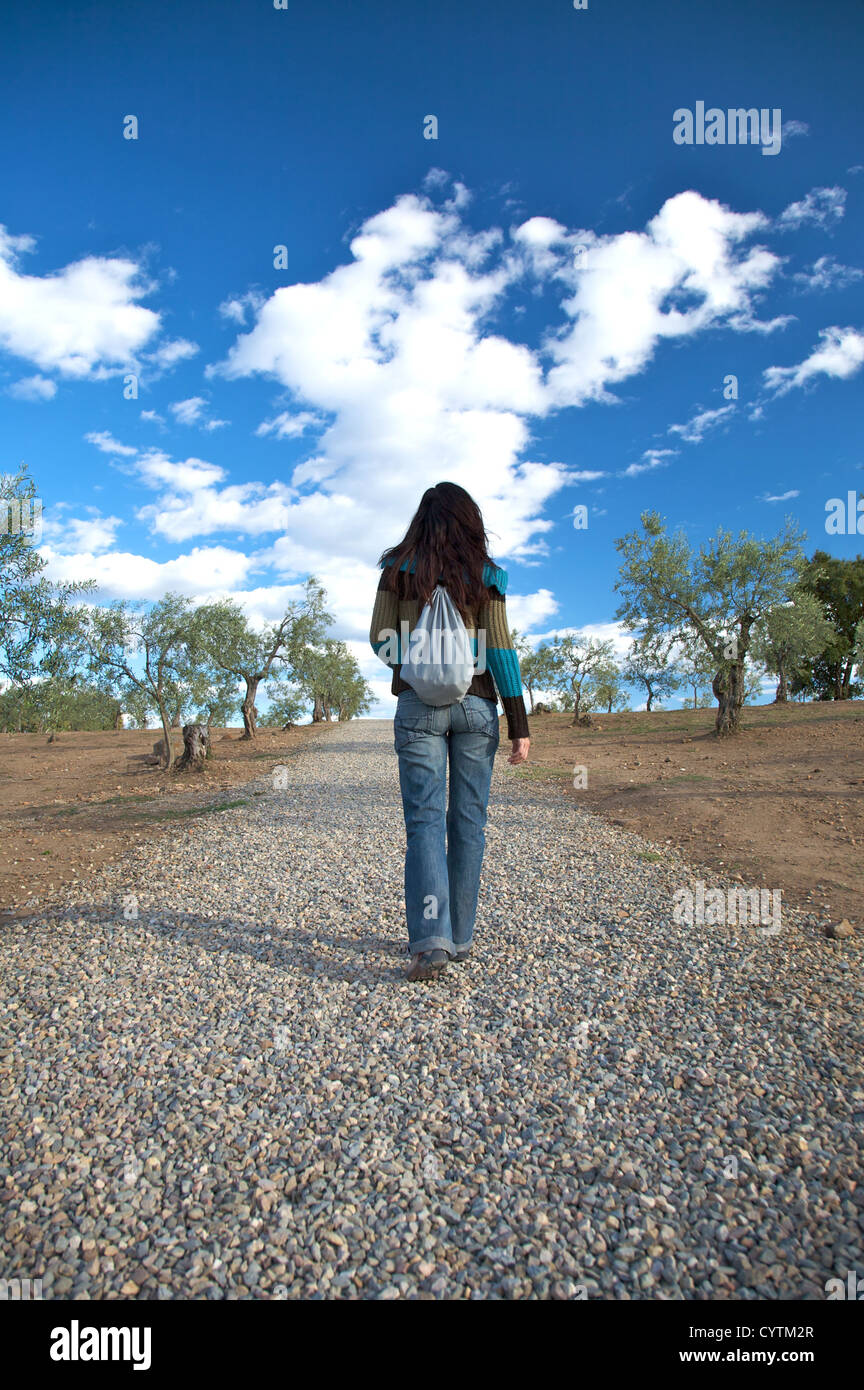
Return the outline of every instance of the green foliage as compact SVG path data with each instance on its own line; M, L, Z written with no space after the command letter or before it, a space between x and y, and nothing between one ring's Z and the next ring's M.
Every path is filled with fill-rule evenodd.
M682 707L696 709L710 707L714 702L712 683L716 668L715 663L703 645L694 637L685 637L675 648L675 667L680 685L690 693L682 698Z
M778 681L776 702L787 700L789 679L802 673L808 662L820 656L833 642L836 635L835 630L826 617L821 603L814 594L805 589L797 589L789 603L776 605L758 623L754 633L753 654Z
M264 688L269 704L266 712L259 722L265 727L282 728L289 723L297 723L302 718L307 702L301 691L295 687L281 682Z
M671 697L680 687L682 679L671 663L671 643L659 637L650 640L643 638L634 640L625 660L623 675L625 680L644 689L646 700L646 711L652 711L656 702Z
M339 720L350 719L368 711L372 701L372 691L361 675L357 661L344 642L326 639L316 646L306 648L296 668L297 685L313 707L313 720L330 719L335 709Z
M10 507L17 512L22 500L29 515L37 496L36 484L23 466L16 474L0 476L0 678L20 688L47 677L68 678L74 669L74 660L80 644L80 615L73 601L96 587L95 582L56 584L44 578L45 563L27 532L9 526Z
M555 656L552 648L546 644L534 650L525 637L514 630L511 635L519 660L523 687L528 691L531 711L533 712L535 701L535 692L554 689L555 671Z
M117 602L105 608L95 608L89 611L86 630L89 669L96 680L112 682L122 703L133 702L139 710L148 707L158 710L167 748L166 765L171 764L170 733L174 712L182 709L184 699L188 699L197 678L196 659L186 644L192 621L192 609L189 600L175 593L170 593L148 608L139 603Z
M614 660L614 649L611 641L571 634L556 635L550 650L550 663L551 687L557 694L570 697L573 702L574 724L582 714L589 712L597 706L597 681L601 672L608 669Z
M260 629L255 629L235 600L228 599L198 608L190 634L191 647L208 668L245 685L245 693L240 707L247 736L254 736L257 723L256 696L261 682L292 679L299 682L311 648L322 641L327 627L334 620L325 608L326 592L314 577L308 577L303 597L290 603L281 619Z
M111 730L117 727L120 703L97 684L79 684L74 676L71 681L55 678L34 682L27 686L12 686L0 695L0 729L41 734L48 731L83 730L89 731Z
M847 561L817 550L802 571L801 588L813 595L821 604L825 617L831 625L832 634L823 651L803 661L793 677L791 685L793 692L804 691L820 700L853 698L862 692L862 685L852 680L856 663L856 631L864 616L864 558L860 555Z
M629 701L623 687L622 671L615 662L611 661L598 667L593 677L593 689L597 707L611 714L615 710L623 710L629 708Z
M691 638L702 644L714 667L712 685L718 700L717 733L735 733L745 695L745 662L752 648L754 628L777 605L786 602L795 588L804 562L800 546L801 536L791 519L774 539L763 540L742 531L736 535L719 527L714 538L694 551L682 529L670 535L658 513L650 511L641 514L642 532L634 531L615 542L622 559L617 588L623 597L617 615L632 630L640 629L649 642L660 636L680 640Z

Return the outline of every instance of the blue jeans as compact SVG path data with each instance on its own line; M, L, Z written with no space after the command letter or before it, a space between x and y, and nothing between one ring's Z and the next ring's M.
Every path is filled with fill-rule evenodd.
M492 700L466 694L462 701L438 708L424 704L412 690L399 693L393 729L406 829L405 894L410 953L414 954L440 948L452 955L471 946L484 850L487 809L494 758L499 742L497 707ZM448 757L450 773L449 808L446 787Z

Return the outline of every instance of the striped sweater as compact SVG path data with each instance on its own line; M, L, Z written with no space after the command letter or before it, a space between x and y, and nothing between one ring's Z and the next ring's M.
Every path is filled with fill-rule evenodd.
M486 564L482 578L489 594L476 614L470 610L463 617L476 659L478 649L477 632L485 632L486 671L477 673L466 693L501 702L507 719L508 739L529 738L529 729L522 692L522 683L518 657L512 643L506 610L507 574L505 570ZM385 644L388 632L397 634L397 650L403 622L407 622L409 635L417 623L422 607L420 600L400 600L395 593L383 587L385 577L382 573L370 626L370 642L377 655ZM391 690L394 695L411 688L400 676L401 663L388 663L393 673Z

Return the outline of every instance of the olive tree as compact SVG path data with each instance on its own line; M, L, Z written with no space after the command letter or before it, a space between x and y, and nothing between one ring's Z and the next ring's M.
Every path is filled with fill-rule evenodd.
M332 617L325 609L325 591L318 581L311 577L306 580L303 598L289 603L281 619L256 630L235 600L228 599L200 607L196 613L191 638L194 649L211 668L239 682L245 691L240 706L244 725L243 739L254 739L257 728L256 698L262 682L294 678L310 646L321 641Z
M632 630L641 629L650 641L663 634L681 640L691 635L702 645L713 663L712 688L718 703L715 731L718 736L732 735L740 729L740 714L746 691L746 661L752 650L756 627L775 606L788 600L795 587L802 567L801 536L790 518L776 538L764 540L742 531L737 536L722 528L695 552L682 529L670 536L658 512L648 511L641 516L642 531L633 531L615 542L622 559L617 588L623 597L617 615Z
M621 669L616 662L611 661L599 666L594 674L593 681L594 697L599 707L609 714L616 710L628 709L628 700L623 687L623 677Z
M807 661L825 651L836 631L826 617L822 605L813 593L801 589L786 603L777 604L765 614L756 627L753 651L755 658L763 664L768 673L777 677L775 703L785 703L788 699L790 679L802 672Z
M634 639L625 659L623 670L624 679L644 690L646 698L646 712L651 712L655 702L671 697L680 687L682 681L671 660L671 643L658 640L650 642L643 639Z
M326 639L317 646L307 648L297 667L297 679L300 687L313 706L313 722L329 721L335 709L339 720L349 719L367 711L371 704L372 692L361 674L357 661L344 642Z
M613 642L570 633L565 635L556 635L551 646L552 688L557 692L573 699L573 725L577 724L581 716L589 711L596 703L596 680L600 671L608 666L614 657Z
M265 727L274 728L284 728L299 721L304 712L306 701L302 692L295 686L282 682L264 688L268 701L268 708L259 723Z
M95 581L56 583L45 578L45 561L36 548L33 520L41 511L35 483L24 466L14 474L0 474L0 680L7 682L12 692L19 692L25 704L33 685L51 680L53 691L70 690L81 650L81 617L77 602L96 587Z
M190 680L190 660L188 641L192 620L192 606L189 600L176 593L170 593L149 607L139 602L119 601L106 607L89 609L85 633L90 669L96 679L110 680L117 689L121 703L126 699L132 708L141 711L151 708L158 713L164 734L163 767L170 768L172 764L171 732L173 713L182 700L184 683Z
M680 686L691 691L693 695L683 697L682 701L683 707L697 709L709 707L713 702L712 682L715 672L715 663L711 655L697 638L689 635L676 646L675 662Z
M530 713L534 713L536 692L554 689L555 669L555 662L553 650L548 644L533 649L526 638L514 630L512 636L519 661L523 687L529 693Z

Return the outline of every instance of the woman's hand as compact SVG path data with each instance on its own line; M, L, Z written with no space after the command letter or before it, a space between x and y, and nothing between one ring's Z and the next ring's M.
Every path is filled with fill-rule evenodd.
M508 760L509 764L517 764L527 760L530 743L530 739L526 738L521 738L512 740L512 750Z

